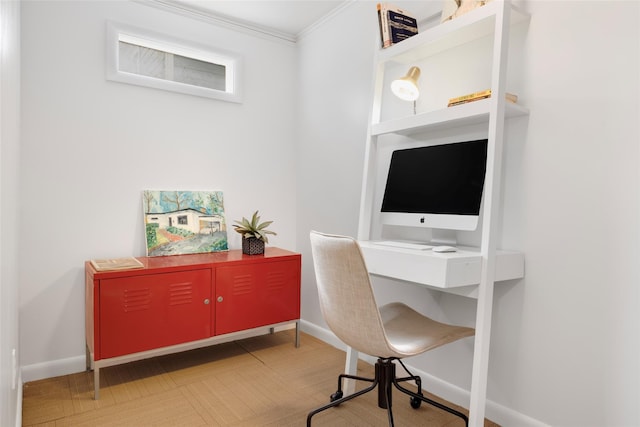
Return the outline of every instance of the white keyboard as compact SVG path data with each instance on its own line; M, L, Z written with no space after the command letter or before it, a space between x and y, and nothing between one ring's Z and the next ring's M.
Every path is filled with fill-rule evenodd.
M420 243L414 243L398 241L388 241L371 241L371 243L377 245L408 249L419 250L431 250L434 246L426 244Z

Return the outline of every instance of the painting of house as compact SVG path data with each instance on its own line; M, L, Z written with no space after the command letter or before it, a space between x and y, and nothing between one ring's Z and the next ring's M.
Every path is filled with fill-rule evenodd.
M223 193L219 191L162 191L144 190L143 195L143 206L146 236L147 256L158 256L223 251L228 250L227 233L223 201Z

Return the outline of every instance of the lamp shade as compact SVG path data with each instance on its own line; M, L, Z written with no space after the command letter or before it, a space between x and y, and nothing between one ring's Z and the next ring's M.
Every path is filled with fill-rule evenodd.
M412 66L404 77L393 81L391 84L391 89L394 94L401 99L407 101L415 101L419 96L419 90L417 84L418 79L420 76L420 70L417 66Z

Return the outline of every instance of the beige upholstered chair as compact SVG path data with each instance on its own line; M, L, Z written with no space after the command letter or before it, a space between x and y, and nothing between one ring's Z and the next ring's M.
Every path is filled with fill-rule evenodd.
M371 285L369 275L359 246L355 240L349 237L324 234L312 230L310 237L320 305L325 321L338 338L355 350L378 358L373 379L341 374L338 379L338 389L330 398L330 403L309 413L307 419L307 426L311 426L311 418L318 413L373 390L378 386L378 406L387 409L389 425L393 427L392 400L392 385L410 397L411 407L418 409L422 401L461 417L468 426L468 416L425 397L422 392L420 376L413 376L402 362L402 358L416 355L474 334L474 329L439 323L419 313L402 303L391 303L378 308ZM345 378L370 382L371 386L343 398L342 382ZM396 378L394 361L398 361L407 372L408 377ZM398 383L414 380L418 391L411 391Z

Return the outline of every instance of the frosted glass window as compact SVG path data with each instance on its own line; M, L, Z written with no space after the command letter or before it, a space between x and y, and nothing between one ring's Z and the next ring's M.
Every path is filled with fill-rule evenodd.
M235 102L241 102L239 78L240 72L240 60L238 56L178 41L130 27L110 23L108 30L109 47L107 78L116 81Z

